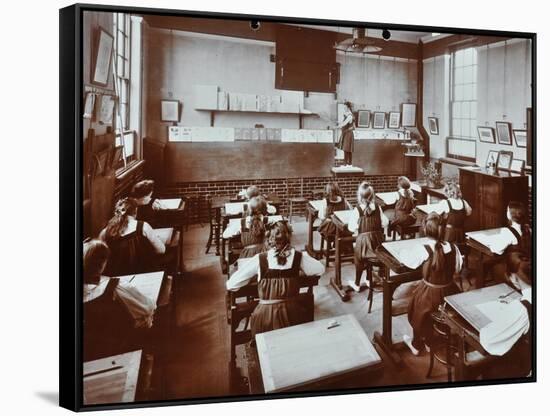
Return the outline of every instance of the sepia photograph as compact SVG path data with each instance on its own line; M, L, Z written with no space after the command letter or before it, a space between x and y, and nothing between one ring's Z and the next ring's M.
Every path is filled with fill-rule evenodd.
M361 392L535 381L533 291L536 284L534 250L534 136L532 117L536 114L533 33L464 30L330 21L308 21L307 16L293 19L93 6L62 9L61 22L81 15L77 39L83 59L63 64L80 70L76 91L78 140L81 153L78 242L75 249L82 273L75 275L77 312L77 406L87 409L169 402L190 403Z

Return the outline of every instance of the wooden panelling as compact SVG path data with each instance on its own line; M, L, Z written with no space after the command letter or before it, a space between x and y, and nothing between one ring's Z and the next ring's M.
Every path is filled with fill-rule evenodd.
M353 165L361 167L367 175L397 175L406 174L408 170L408 162L404 154L404 149L399 140L355 140L354 144L353 161Z

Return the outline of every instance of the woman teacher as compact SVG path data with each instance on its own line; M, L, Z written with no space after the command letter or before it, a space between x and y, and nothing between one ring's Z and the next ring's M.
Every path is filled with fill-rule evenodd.
M341 135L337 147L344 152L344 162L345 166L352 166L352 154L354 147L354 134L355 124L354 117L352 111L352 105L348 100L344 104L344 114L343 121L336 127L341 128Z

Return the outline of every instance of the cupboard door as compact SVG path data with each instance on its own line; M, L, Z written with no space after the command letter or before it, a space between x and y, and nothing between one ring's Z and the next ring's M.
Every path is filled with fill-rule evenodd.
M460 186L463 198L465 200L469 203L472 208L472 214L467 219L465 225L465 231L474 231L479 229L479 211L478 207L480 203L478 199L476 180L477 175L471 172L464 171L460 171Z
M499 227L503 226L502 219L503 216L502 211L504 210L502 198L502 182L500 179L484 176L479 179L481 179L479 189L481 203L479 208L480 218L480 229L486 229Z

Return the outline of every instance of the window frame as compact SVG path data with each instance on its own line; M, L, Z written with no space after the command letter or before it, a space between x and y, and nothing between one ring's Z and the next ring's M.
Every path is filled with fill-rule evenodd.
M465 48L456 48L451 51L450 57L451 61L450 70L450 81L449 124L450 138L474 141L477 141L477 131L475 127L477 127L477 105L478 101L477 96L477 91L478 83L477 74L478 64L477 57L472 59L471 64L456 66L456 54L471 49L477 56L477 50L475 46ZM456 84L456 70L464 69L467 68L472 68L472 76L473 82ZM472 85L472 96L475 97L467 100L462 99L456 100L456 86L462 87L466 85ZM454 117L455 111L454 112L455 103L459 103L462 107L462 103L469 103L469 109L470 113L468 118L462 117ZM465 120L469 120L470 130L468 135L458 134L453 127L455 120L460 120L461 124ZM476 110L475 117L471 117L471 111L472 103L475 103Z

